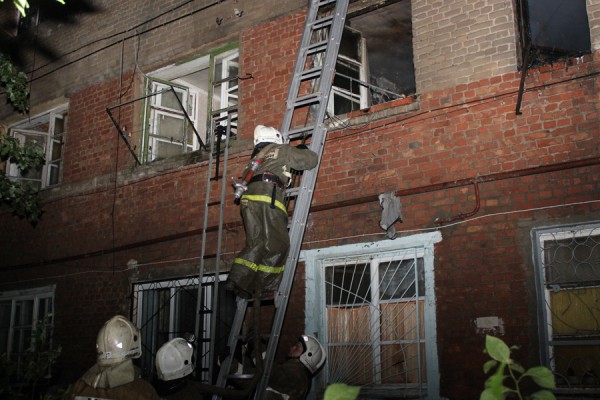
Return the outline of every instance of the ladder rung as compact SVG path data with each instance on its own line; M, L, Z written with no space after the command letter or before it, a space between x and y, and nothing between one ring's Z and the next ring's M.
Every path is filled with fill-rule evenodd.
M335 3L336 3L337 0L321 0L323 1L319 1L318 6L320 7L328 4Z
M299 192L299 187L295 187L293 188L289 188L285 190L284 197L289 198L293 197L297 197Z
M321 67L317 67L307 70L305 70L301 73L300 78L301 80L306 81L304 80L314 79L321 76L322 69Z
M322 100L323 96L320 92L316 92L311 94L299 97L296 98L292 104L292 108L296 108L314 104L318 103Z
M299 138L306 136L306 134L313 131L315 126L313 125L309 125L309 126L298 128L291 130L287 133L288 138L294 139Z
M334 16L330 15L316 20L312 23L312 30L321 29L328 26L332 25Z
M329 41L325 40L324 41L316 42L306 47L306 55L312 55L325 52L327 49L328 42Z

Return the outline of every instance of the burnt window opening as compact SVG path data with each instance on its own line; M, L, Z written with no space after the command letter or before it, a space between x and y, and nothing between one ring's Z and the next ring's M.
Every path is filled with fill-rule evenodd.
M528 66L547 64L565 57L577 57L591 52L590 30L585 0L517 0L517 10L521 33L521 46L524 54L523 58L528 58Z
M370 1L350 6L340 47L328 110L330 115L338 115L399 99L414 94L416 89L413 61L411 5L410 0L394 1Z

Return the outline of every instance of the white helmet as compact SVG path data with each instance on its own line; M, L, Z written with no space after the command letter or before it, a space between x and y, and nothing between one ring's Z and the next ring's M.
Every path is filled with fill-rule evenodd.
M96 345L97 351L97 363L101 366L106 366L116 364L128 359L138 358L142 355L141 344L141 338L139 330L126 318L120 315L116 315L105 323L98 333Z
M325 350L323 347L315 337L308 335L303 335L298 339L304 344L305 350L299 358L300 362L313 374L324 364L326 357Z
M167 381L182 378L192 373L194 369L193 354L193 347L189 342L182 338L175 338L166 343L161 346L156 355L155 363L158 377L160 380Z
M282 144L283 142L283 138L280 132L276 129L272 127L268 127L261 125L257 125L254 131L254 146L262 142Z

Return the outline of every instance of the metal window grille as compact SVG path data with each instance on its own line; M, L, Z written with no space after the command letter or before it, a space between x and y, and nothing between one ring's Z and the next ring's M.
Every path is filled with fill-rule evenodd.
M414 397L420 397L426 385L426 369L424 319L424 304L425 294L423 258L413 250L393 257L351 257L327 260L324 264L324 306L326 310L324 326L326 331L328 359L327 364L327 382L342 382L354 385L375 387L381 390L402 389L405 395L412 393Z
M538 317L540 328L542 361L555 372L558 387L569 392L585 392L600 393L600 309L598 305L600 301L600 222L584 225L545 229L534 231L534 259L536 270L538 306Z
M133 314L132 319L140 329L143 349L140 364L145 377L152 377L155 371L154 359L157 351L162 344L176 337L182 337L186 334L195 334L196 314L200 315L200 329L197 335L196 354L200 361L197 365L200 369L196 371L201 381L207 381L209 366L210 338L212 334L217 336L215 351L217 355L223 352L225 347L229 330L235 310L235 300L231 292L219 289L219 310L217 314L213 313L213 293L215 282L215 275L205 275L201 281L202 291L198 290L199 281L198 277L189 277L166 281L142 283L134 285L133 302ZM211 318L217 317L216 332L211 332ZM223 282L226 278L226 274L221 274L218 282ZM198 292L202 296L198 302Z

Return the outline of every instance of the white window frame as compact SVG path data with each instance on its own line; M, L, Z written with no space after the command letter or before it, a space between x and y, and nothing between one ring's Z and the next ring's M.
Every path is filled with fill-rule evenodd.
M158 81L150 81L151 93L158 93L150 98L150 115L148 137L148 156L149 160L153 160L159 156L153 150L158 148L160 142L165 143L179 145L182 149L182 153L193 151L199 148L198 140L194 134L192 129L184 129L187 125L186 116L184 112L180 109L175 109L160 105L166 93L172 95L174 91L179 98L184 109L186 109L192 123L195 123L196 112L195 107L196 92L192 91L188 88L173 83L169 85ZM167 137L157 132L157 128L159 124L159 119L164 117L180 120L184 128L181 137ZM192 144L189 143L188 135L192 135ZM172 86L173 92L169 90Z
M182 104L201 139L206 146L211 137L205 133L212 131L211 110L218 110L227 108L232 102L237 105L237 83L223 82L217 92L213 88L216 63L222 63L221 76L225 75L232 63L239 64L239 49L235 48L225 51L218 51L185 63L170 65L147 75L149 81L147 86L149 97L146 101L144 120L146 120L142 142L142 158L146 163L164 157L157 154L150 154L149 148L155 146L158 141L168 141L155 131L157 125L155 121L158 116L163 115L182 119L187 124L185 113L181 110L166 109L158 106L160 102L160 91L173 86L175 91L186 92L186 95L182 95ZM182 154L200 149L200 144L191 127L184 133L188 141L185 146L181 142ZM208 71L208 80L205 87L198 87L186 81L186 77L204 70ZM237 125L237 112L234 119ZM227 112L220 113L226 116ZM151 93L159 93L155 95Z
M59 185L62 180L62 171L64 151L64 143L66 132L68 128L67 121L68 105L61 106L11 126L10 131L10 135L18 140L22 146L29 138L37 138L38 142L43 143L44 149L45 162L42 168L41 173L39 178L32 178L22 175L18 165L8 162L6 168L7 176L16 181L31 182L35 184L41 189ZM63 132L56 132L56 121L60 119L64 121L63 126ZM45 124L47 123L48 129L44 131L31 129L39 124Z
M358 94L344 88L332 85L330 97L328 104L327 110L330 115L335 115L335 100L337 96L342 97L344 101L348 101L358 105L359 109L364 109L369 107L370 100L368 87L361 83L369 81L367 42L360 32L345 25L344 31L348 31L359 37L356 44L358 48L359 59L354 59L339 52L337 64L344 63L352 66L358 70L360 82L354 83L359 86Z
M10 318L7 335L6 343L3 342L1 350L6 350L7 354L19 360L23 354L32 343L33 338L32 334L36 329L41 319L36 317L40 316L43 318L48 317L46 328L51 332L53 331L54 321L54 298L56 286L52 285L43 287L12 291L0 292L0 304L4 310L10 309ZM15 320L19 312L19 308L29 301L33 302L31 312L31 320L26 320L17 321ZM45 310L40 309L40 304L43 299L45 302ZM17 345L17 350L13 347Z
M354 244L302 251L300 257L305 263L306 277L305 332L316 335L322 342L323 346L327 349L327 337L324 304L323 271L329 260L341 257L352 257L369 259L373 257L382 258L395 257L408 251L417 252L424 262L424 277L425 293L424 304L425 354L427 369L427 398L439 398L439 372L437 350L437 342L434 269L434 245L442 240L441 232L433 232L377 242ZM327 364L322 373L315 378L313 389L310 396L315 399L316 391L323 390L328 382Z

